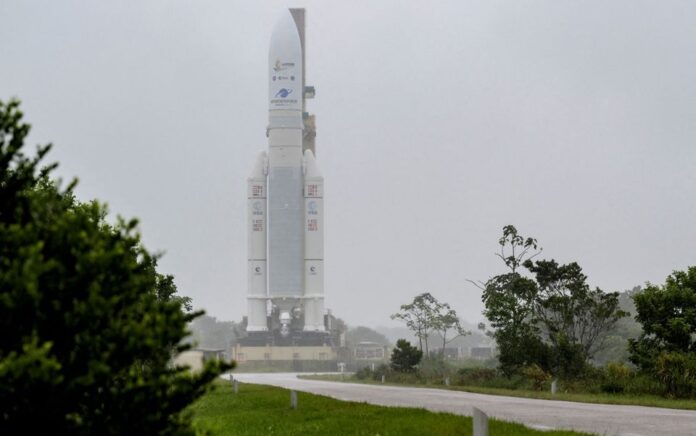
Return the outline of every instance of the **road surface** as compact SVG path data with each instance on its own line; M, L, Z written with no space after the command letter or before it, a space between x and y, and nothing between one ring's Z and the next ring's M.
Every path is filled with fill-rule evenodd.
M236 379L243 383L265 384L332 397L340 400L366 402L379 405L424 408L432 411L471 415L471 407L477 407L492 417L508 421L519 422L536 429L572 429L606 435L629 436L655 436L659 435L680 436L696 436L696 411L633 406L595 404L521 398L471 393L438 389L386 386L297 379L297 373L240 374L233 374Z

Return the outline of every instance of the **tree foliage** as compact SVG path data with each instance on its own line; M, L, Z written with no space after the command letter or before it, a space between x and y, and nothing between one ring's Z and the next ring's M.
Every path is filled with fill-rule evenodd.
M454 332L454 336L450 336L450 341L459 336L469 334L461 325L460 321L456 313L448 303L440 303L431 293L426 292L416 296L411 303L400 306L400 312L392 315L391 319L403 321L409 329L413 331L415 335L419 340L419 349L425 352L426 357L429 353L429 338L433 332L439 332L442 340L442 352L448 342L447 337L448 333Z
M419 349L424 350L427 356L428 350L428 341L430 333L433 327L433 321L437 308L438 302L431 294L426 292L416 296L412 302L400 306L400 312L391 315L391 319L403 321L410 330L412 330L419 341Z
M404 339L398 339L396 345L391 354L390 365L393 370L400 372L413 372L418 364L419 364L423 355L423 352L410 344L411 343Z
M619 320L628 314L619 307L619 292L606 293L599 288L591 289L586 282L587 278L578 264L574 262L562 266L553 260L542 260L534 262L530 261L525 262L525 266L535 277L538 287L538 291L534 311L536 320L540 323L549 342L555 347L559 347L561 341L571 344L577 344L580 357L585 360L591 359L602 346L607 333Z
M72 194L74 183L62 191L48 177L55 165L40 166L51 145L40 147L34 157L27 157L21 150L29 130L16 101L0 104L0 328L3 332L0 339L0 434L35 434L46 428L57 434L183 434L192 432L189 421L183 411L227 365L209 363L202 372L192 375L184 369L170 366L172 352L184 349L179 343L186 336L186 324L199 314L187 312L191 301L177 295L173 277L158 273L156 259L142 245L136 230L136 220L119 220L114 225L105 222L106 208L97 202L79 203Z
M636 320L641 323L643 329L639 338L629 342L630 360L648 374L657 374L666 385L669 392L675 395L696 395L696 266L692 266L685 271L676 271L667 278L663 286L648 284L644 290L634 295L634 300L636 307Z
M444 355L446 345L458 337L470 334L461 324L461 322L455 310L451 308L448 303L441 303L435 316L433 324L433 330L437 332L442 340L442 345L440 354Z
M641 286L636 286L631 289L619 293L618 302L620 309L629 315L619 320L613 328L608 331L605 337L603 346L596 352L593 358L594 363L600 365L605 365L611 362L629 362L629 340L638 338L642 330L640 324L635 320L634 316L636 313L633 296L642 290Z
M541 251L535 239L521 236L513 225L503 227L503 236L498 240L502 250L497 255L505 262L508 272L492 278L482 286L482 299L485 305L484 314L494 329L493 334L498 344L500 367L505 374L512 374L533 364L559 375L570 377L578 375L586 363L602 345L608 331L626 314L619 306L618 293L606 293L598 288L592 289L586 283L587 278L577 263L562 265L553 260L532 261ZM522 266L534 277L523 276L520 272Z
M535 238L526 238L518 234L517 229L509 224L503 228L503 236L499 239L500 253L495 254L502 259L509 271L489 279L483 286L482 300L484 304L484 314L494 329L492 334L495 339L498 348L500 368L502 372L509 375L533 364L538 364L548 369L548 349L539 336L539 329L534 320L535 303L538 293L538 286L534 281L521 275L517 270L525 262L537 255L540 251Z
M498 242L501 251L495 255L502 259L505 264L509 269L511 273L515 274L519 267L539 254L542 250L539 246L535 238L521 236L513 225L507 225L503 227L503 234Z

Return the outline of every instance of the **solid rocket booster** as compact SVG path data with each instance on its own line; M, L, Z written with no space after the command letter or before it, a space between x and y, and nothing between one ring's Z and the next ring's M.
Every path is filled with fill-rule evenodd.
M274 28L269 51L269 98L268 153L261 153L248 183L248 255L249 269L248 292L248 331L266 331L268 327L267 316L272 316L277 310L280 323L286 328L293 318L304 315L304 331L324 331L323 252L323 180L311 150L303 151L304 115L304 70L303 46L298 24L289 10L284 13Z
M247 310L248 318L247 331L267 331L266 313L267 291L267 220L266 216L267 202L266 186L267 166L267 157L266 152L260 152L251 175L247 181L247 214L248 284Z

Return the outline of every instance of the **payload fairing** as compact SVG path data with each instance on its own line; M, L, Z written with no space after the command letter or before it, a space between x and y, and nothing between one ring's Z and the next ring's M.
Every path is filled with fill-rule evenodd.
M304 85L304 9L292 9L284 13L273 29L269 51L269 97L268 152L261 152L248 183L248 335L259 340L292 343L309 343L323 340L327 336L324 320L323 257L323 178L318 169L314 155L314 117L305 113L305 97L312 98L314 89Z

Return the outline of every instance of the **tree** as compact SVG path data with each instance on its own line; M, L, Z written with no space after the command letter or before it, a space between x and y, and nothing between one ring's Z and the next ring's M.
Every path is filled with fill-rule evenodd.
M498 348L500 368L503 373L510 375L531 364L536 363L548 370L548 351L546 345L540 340L538 328L534 322L534 305L538 292L538 287L534 281L521 275L517 270L524 263L540 253L536 239L521 236L513 225L503 227L503 236L499 239L500 253L496 253L504 262L509 272L493 277L483 284L472 282L482 290L482 300L485 306L484 314L494 329L492 335L496 341Z
M484 313L494 329L493 335L498 345L500 366L502 371L508 375L517 372L524 367L535 363L542 369L567 377L575 377L583 371L587 362L602 346L607 335L620 319L628 315L619 306L619 293L604 293L600 288L590 289L586 282L587 278L577 263L562 265L553 260L531 261L541 252L535 239L522 237L513 226L505 226L499 242L502 251L496 255L503 260L510 272L493 277L482 286L482 299L485 306ZM522 276L519 270L521 266L534 275L534 279Z
M467 335L471 333L462 327L460 320L455 310L451 308L448 303L443 303L439 305L433 324L433 330L438 332L442 340L441 356L444 356L445 347L448 343L461 336ZM452 332L454 335L448 338L448 333Z
M538 289L534 281L515 273L509 273L490 279L487 283L482 296L485 305L484 313L493 328L492 335L496 342L498 350L499 369L506 375L511 375L532 364L536 364L545 370L550 371L550 351L548 346L541 338L538 325L534 321L534 303Z
M409 329L413 331L416 336L419 340L419 350L424 351L427 356L428 352L428 340L430 333L434 326L436 315L438 311L439 303L431 294L426 292L416 296L411 303L400 306L400 312L391 315L391 319L403 321Z
M210 362L201 373L193 374L170 364L172 353L186 349L181 343L186 334L186 324L201 313L186 313L184 309L190 301L177 296L173 278L156 272L156 259L142 245L136 230L137 221L119 219L114 225L105 222L106 208L97 202L79 203L73 195L74 182L62 191L48 177L56 165L40 166L51 145L39 147L35 157L27 157L21 150L29 130L16 101L0 103L0 328L3 332L0 339L0 434L41 434L46 427L59 434L185 434L193 432L184 409L205 391L206 387L228 365Z
M415 368L420 362L423 355L422 351L413 346L409 342L404 339L399 339L396 344L396 347L393 349L390 361L390 365L393 370L400 372L413 372Z
M638 339L629 341L630 357L631 361L643 370L651 373L656 370L656 366L661 356L663 361L678 361L678 357L667 358L663 357L669 353L683 354L685 359L696 359L696 266L692 266L685 271L676 271L667 278L663 286L648 284L643 291L637 293L633 296L636 308L636 319L642 326L642 332Z
M633 318L636 312L633 300L633 296L642 290L641 286L636 286L631 289L620 293L618 299L619 308L629 315L619 320L607 333L604 346L597 350L593 358L593 363L600 365L605 365L611 362L629 362L629 340L638 338L642 330L640 324Z
M586 282L587 278L578 264L574 262L561 266L554 260L542 260L537 262L527 261L523 265L535 276L539 291L535 300L534 309L536 321L540 323L548 341L556 348L560 348L563 341L566 348L577 343L577 358L583 361L592 359L594 355L603 345L608 333L620 319L627 316L627 313L619 308L619 292L606 293L596 287L593 291Z

